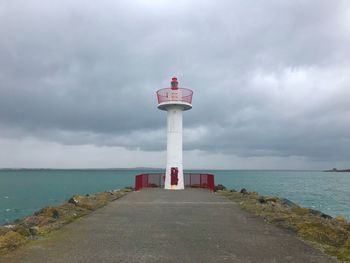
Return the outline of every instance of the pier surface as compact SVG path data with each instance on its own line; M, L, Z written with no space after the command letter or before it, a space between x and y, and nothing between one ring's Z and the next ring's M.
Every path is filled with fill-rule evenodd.
M56 232L51 234L46 238L31 242L13 252L1 257L0 262L12 263L71 262L175 262L295 262L335 262L334 260L299 240L295 234L265 223L262 219L243 211L234 203L217 194L200 189L190 189L182 191L168 191L160 189L144 189L139 192L132 192L87 216L75 221Z

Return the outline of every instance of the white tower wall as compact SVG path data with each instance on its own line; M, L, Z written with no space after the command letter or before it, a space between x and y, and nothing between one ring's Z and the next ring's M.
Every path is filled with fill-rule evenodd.
M179 88L177 78L173 76L170 88L161 89L157 91L158 109L165 111L167 111L167 161L164 185L164 189L180 190L184 189L184 181L182 157L183 144L182 137L182 131L183 127L182 118L183 111L190 110L192 107L192 99L193 91L185 88Z
M182 138L182 115L183 107L180 105L167 106L167 161L165 181L165 189L169 189L178 190L184 189L184 181L183 173L182 154L183 147ZM178 170L178 185L171 185L171 168L175 166Z

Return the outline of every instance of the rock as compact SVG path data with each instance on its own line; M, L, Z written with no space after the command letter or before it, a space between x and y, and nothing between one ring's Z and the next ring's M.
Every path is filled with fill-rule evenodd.
M30 227L29 230L31 235L35 236L39 234L39 227L35 226L34 227Z
M0 252L5 252L13 249L20 245L26 241L25 238L18 233L11 230L4 235L0 236Z
M299 216L305 216L310 214L310 209L301 207L293 207L292 206L291 211L294 213Z
M19 223L22 219L20 218L18 218L14 220L13 223L15 224Z
M59 211L56 209L54 209L52 213L52 217L55 219L58 219L60 216Z
M338 217L337 215L335 219L339 222L342 223L346 223L347 221L344 216L341 215L338 215Z
M264 196L259 196L258 200L259 202L259 203L263 204L267 202Z
M11 229L15 227L17 225L13 224L8 224L3 226L6 228Z
M123 190L130 191L134 191L134 188L130 186L126 186L128 187L123 188ZM119 192L119 189L118 190Z
M66 202L53 207L46 207L34 213L33 215L17 220L11 224L0 226L0 254L5 253L17 247L28 240L34 240L43 235L57 229L79 217L86 215L99 208L123 196L134 189L130 188L132 187L124 189L98 193L91 195L81 196L77 195L73 196Z
M215 186L214 189L215 192L220 190L221 191L226 190L226 187L221 184L219 184Z
M232 193L237 192L235 189L231 189L230 192Z
M277 197L267 197L266 200L266 202L271 202L276 203L278 199Z
M74 198L76 197L75 196L71 197L68 201L68 203L75 204L73 205L78 205L78 201Z
M329 224L322 223L322 221L317 222L308 222L302 223L298 225L298 235L308 240L331 246L337 247L342 246L346 242L348 237L348 233L343 229L334 226Z
M320 211L312 209L309 209L309 213L310 213L317 216L327 219L332 219L333 217Z
M280 227L294 231L300 237L311 242L332 256L335 256L341 262L350 262L350 224L344 217L340 216L334 219L329 215L325 214L320 211L302 207L285 198L271 197L262 196L253 192L249 192L243 188L239 193L235 193L228 191L223 191L219 193L236 203L242 208L258 216L262 217L266 221Z
M87 197L78 195L74 196L70 199L69 199L68 203L74 204L76 206L86 209L90 210L94 210L101 207L105 205L109 202L114 200L118 198L117 193L116 194L112 194L107 192L101 192Z
M56 208L52 207L46 207L42 209L37 212L34 213L34 215L38 216L42 216L44 217L58 219L60 216L59 212Z
M37 226L42 224L43 218L42 216L30 216L26 218L19 224L22 225L25 227L30 228L30 227Z
M280 200L282 205L290 207L299 207L297 204L293 202L288 199L284 198L281 198Z
M9 229L4 226L0 226L0 236L4 235L5 233L9 232Z
M26 226L22 225L17 225L14 229L13 227L13 231L17 232L18 233L23 236L27 237L31 235L30 231Z
M240 191L241 194L248 194L248 191L244 188L243 187Z

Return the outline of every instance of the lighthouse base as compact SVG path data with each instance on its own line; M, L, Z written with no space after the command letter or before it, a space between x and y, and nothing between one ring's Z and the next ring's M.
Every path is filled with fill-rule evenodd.
M207 188L211 191L214 191L214 185L215 187L214 178L214 174L188 173L184 173L184 181L185 187L202 188ZM144 188L153 188L155 187L164 188L165 173L153 173L149 174L140 174L135 176L135 190L138 191ZM180 189L172 189L175 190L182 190Z
M171 190L184 190L184 181L183 170L182 165L176 165L178 166L172 165L167 165L165 179L164 185L164 189Z

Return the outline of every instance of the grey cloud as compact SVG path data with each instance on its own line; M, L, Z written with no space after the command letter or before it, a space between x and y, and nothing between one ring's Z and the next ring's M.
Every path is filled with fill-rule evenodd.
M70 145L93 144L100 146L115 146L153 151L165 150L165 113L156 109L155 91L168 85L169 78L174 74L179 76L180 84L194 89L193 110L185 113L185 149L247 156L304 156L313 159L328 159L345 160L350 158L350 145L349 124L350 110L348 102L350 79L346 75L350 67L349 11L350 5L344 1L180 1L176 5L169 1L150 3L143 1L101 1L97 4L89 1L13 1L0 4L0 118L1 136L21 138L29 136Z

